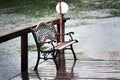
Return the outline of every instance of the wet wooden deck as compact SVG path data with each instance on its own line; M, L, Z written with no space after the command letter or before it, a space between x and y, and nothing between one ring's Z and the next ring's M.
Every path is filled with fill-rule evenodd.
M39 64L39 66L38 71L34 71L33 68L31 68L27 71L29 72L24 72L23 74L19 74L13 77L11 80L120 80L120 60L79 60L75 61L71 59L67 59L66 62L66 67L65 65L64 69L57 71L56 70L55 66L52 60L47 61L41 64Z

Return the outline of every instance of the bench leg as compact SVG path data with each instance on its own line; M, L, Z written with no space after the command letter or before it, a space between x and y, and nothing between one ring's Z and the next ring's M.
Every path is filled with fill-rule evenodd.
M57 71L59 68L57 60L57 51L56 54L54 52L52 56L53 56L53 59L56 66Z
M59 69L57 60L55 59L53 59L56 66L57 71Z
M77 60L77 58L72 45L71 44L71 48L74 58L74 60Z
M38 70L37 69L40 59L40 53L38 51L38 56L36 64L34 68L34 70Z

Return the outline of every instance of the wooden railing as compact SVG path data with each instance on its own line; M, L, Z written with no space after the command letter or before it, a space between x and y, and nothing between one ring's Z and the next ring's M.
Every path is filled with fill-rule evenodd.
M35 24L34 26L24 27L17 29L13 30L12 32L8 32L4 34L0 34L0 43L13 39L17 37L21 37L21 72L29 70L28 69L28 33L32 32L31 31L30 28L32 28L36 26ZM47 22L48 23L52 22L54 25L57 25L57 29L59 33L60 31L59 26L60 28L59 19L56 20L55 20ZM65 24L66 20L70 19L68 18L64 18L63 21L63 29L65 28ZM63 31L64 34L64 30Z

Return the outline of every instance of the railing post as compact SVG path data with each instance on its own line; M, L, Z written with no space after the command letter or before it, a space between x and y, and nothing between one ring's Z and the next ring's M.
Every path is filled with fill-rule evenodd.
M27 71L28 69L28 34L26 33L24 34L22 34L21 37L21 72Z

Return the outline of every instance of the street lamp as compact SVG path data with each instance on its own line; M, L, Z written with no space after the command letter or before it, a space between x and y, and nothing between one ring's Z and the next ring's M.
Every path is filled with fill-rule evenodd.
M68 9L68 4L64 2L61 2L61 13L64 14L68 12L69 8ZM56 6L56 9L57 13L60 13L60 4L59 2Z

